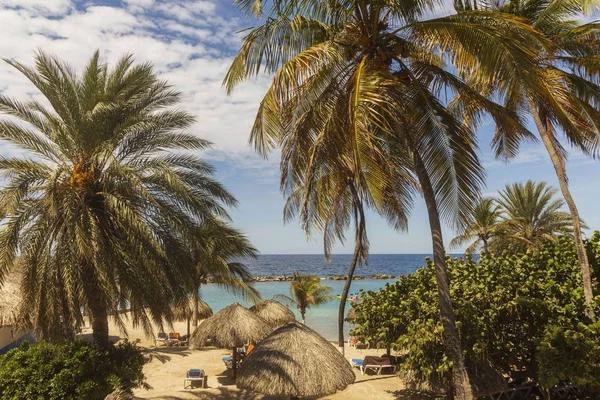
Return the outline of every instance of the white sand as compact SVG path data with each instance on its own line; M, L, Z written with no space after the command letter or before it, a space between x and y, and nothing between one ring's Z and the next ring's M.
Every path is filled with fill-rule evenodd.
M229 350L211 348L194 350L183 347L154 347L153 339L146 336L141 329L134 329L128 324L129 341L139 339L142 346L147 347L152 359L143 369L148 382L153 388L149 390L137 389L134 394L139 398L146 399L241 399L245 400L274 398L238 391L235 387L234 381L230 377L230 372L225 367L220 358L231 355ZM353 400L376 399L390 399L409 398L397 393L404 388L401 380L393 375L361 375L359 370L355 369L357 377L356 382L341 392L325 397L326 399ZM208 389L183 389L183 380L188 368L202 368L208 376ZM384 351L380 350L346 349L346 359L362 358L366 355L381 355ZM182 335L186 333L186 322L175 323L174 329ZM111 324L110 333L113 340L121 336L117 328ZM172 332L167 327L165 332Z

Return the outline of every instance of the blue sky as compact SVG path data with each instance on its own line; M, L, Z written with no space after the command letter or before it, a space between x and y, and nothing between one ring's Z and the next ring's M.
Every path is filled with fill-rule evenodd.
M242 37L236 32L255 23L238 12L232 4L233 0L169 1L153 0L1 0L0 5L0 24L3 28L4 38L0 43L0 55L31 64L36 48L53 53L80 68L98 47L108 62L114 62L123 53L133 53L138 61L152 61L162 77L170 80L184 94L184 102L181 106L199 118L192 131L214 143L214 148L203 155L218 168L218 178L233 192L240 202L239 208L231 211L234 224L245 232L262 253L322 253L319 235L308 240L296 223L282 224L283 199L278 190L278 159L265 160L258 158L247 144L248 135L258 104L268 85L268 77L261 77L242 86L229 97L223 92L221 82ZM493 127L489 122L480 131L481 158L487 170L487 194L493 194L508 183L533 179L556 185L553 170L541 144L529 143L524 145L520 155L508 166L495 160L488 149ZM422 200L418 198L410 220L409 233L398 233L390 230L380 218L370 212L367 223L372 253L430 253L428 224ZM572 151L568 165L571 187L583 218L591 228L600 228L599 198L600 194L600 164ZM3 63L0 67L0 90L3 94L20 98L36 95L31 86ZM339 253L351 252L351 243L334 249ZM440 7L440 14L451 10L451 2ZM8 150L5 144L0 143L0 153L6 154ZM452 238L452 232L448 229L445 234L446 243Z

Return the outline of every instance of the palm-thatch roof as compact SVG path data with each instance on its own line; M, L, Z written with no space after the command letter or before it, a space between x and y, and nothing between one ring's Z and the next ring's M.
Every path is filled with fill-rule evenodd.
M295 315L291 310L275 300L266 300L251 307L250 311L254 313L260 317L273 327L284 325L295 320Z
M197 347L204 346L209 340L214 347L226 348L241 347L250 342L258 342L268 335L271 331L271 327L262 319L242 306L238 303L234 303L218 312L212 316L203 321L190 337L190 344Z
M354 322L356 319L356 312L354 307L351 307L348 311L346 315L346 321L351 322L349 323L354 323Z
M3 285L0 288L0 326L14 325L16 321L18 309L21 302L20 279L20 275L16 272L12 272L7 275Z
M279 328L257 345L240 366L236 387L268 395L296 397L319 397L329 395L344 389L355 381L355 375L349 363L334 346L317 333L303 324L293 322Z
M173 316L175 320L180 321L190 320L193 318L194 306L194 299L190 297L182 301L173 305L172 308ZM199 300L198 307L198 319L205 319L213 315L213 312L211 308L208 304L201 300Z
M507 390L507 385L506 380L501 373L488 364L482 364L474 365L467 363L467 370L474 395L477 397L484 397L503 392ZM425 379L414 371L401 371L400 376L403 380L407 388L411 389L427 391L440 395L445 395L447 390L447 383L442 381L439 376L434 375L428 379Z

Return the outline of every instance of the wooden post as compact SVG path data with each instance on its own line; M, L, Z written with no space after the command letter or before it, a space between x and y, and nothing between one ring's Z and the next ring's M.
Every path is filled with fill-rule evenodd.
M237 347L234 346L233 349L233 356L232 373L232 377L235 381L237 373Z

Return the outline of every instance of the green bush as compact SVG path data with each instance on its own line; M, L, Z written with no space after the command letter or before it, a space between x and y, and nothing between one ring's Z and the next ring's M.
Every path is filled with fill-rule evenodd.
M147 386L142 370L143 366L146 361L145 357L135 343L125 342L112 346L106 351L96 349L91 344L81 341L76 341L64 344L54 344L43 342L33 344L25 343L0 358L0 393L3 399L102 399L118 388L128 391L134 388Z
M549 327L539 345L537 357L539 364L539 379L542 386L549 387L561 380L570 380L577 384L586 385L596 388L600 387L600 322L589 325L582 323L572 329L565 329L561 327Z
M600 332L595 325L586 325L585 307L580 268L575 247L571 239L561 238L558 243L546 245L538 254L528 253L516 255L484 256L476 262L470 258L448 260L451 293L465 359L472 365L489 364L505 374L512 368L525 368L531 378L539 378L546 386L563 378L597 387L599 381L591 378L598 370L598 345L593 345ZM397 350L409 350L402 367L425 379L448 383L453 363L445 356L443 349L443 331L439 315L434 266L429 260L427 266L376 292L362 293L363 301L355 306L356 324L353 334L366 336L367 340L387 343ZM600 233L596 232L586 244L593 270L595 290L598 294L597 280L600 262ZM600 297L596 296L595 314L600 316ZM573 368L569 356L579 362L578 368ZM591 352L588 357L580 356L586 352Z

